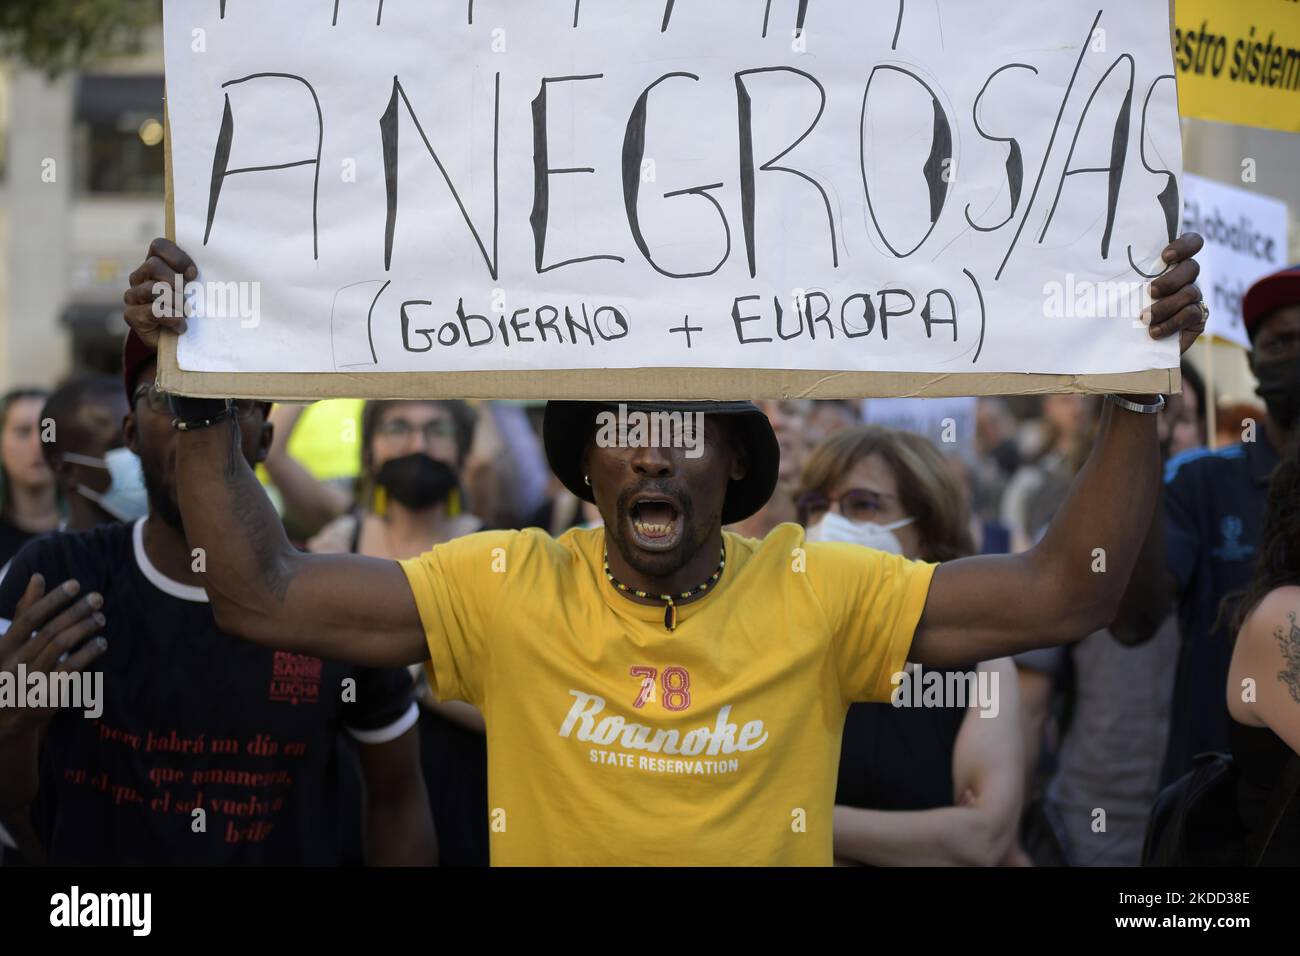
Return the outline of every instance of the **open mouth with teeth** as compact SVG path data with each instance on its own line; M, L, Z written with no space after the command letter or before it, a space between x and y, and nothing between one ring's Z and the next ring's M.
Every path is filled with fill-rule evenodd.
M637 545L646 550L668 550L676 546L681 539L683 524L683 513L672 500L660 497L639 497L632 502L628 515L633 537Z

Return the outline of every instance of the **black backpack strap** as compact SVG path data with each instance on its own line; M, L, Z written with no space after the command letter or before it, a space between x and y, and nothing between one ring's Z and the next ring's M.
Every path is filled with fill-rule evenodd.
M1251 834L1249 857L1255 866L1260 865L1287 810L1300 786L1300 756L1293 752L1278 783L1271 791L1263 818L1266 824Z

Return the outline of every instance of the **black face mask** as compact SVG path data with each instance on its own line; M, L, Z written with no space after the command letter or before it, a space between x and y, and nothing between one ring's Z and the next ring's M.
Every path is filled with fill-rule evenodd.
M442 502L458 487L458 479L455 471L449 466L422 453L415 453L384 462L375 479L395 501L412 510L424 510Z
M1271 418L1282 428L1290 430L1300 418L1300 356L1290 359L1259 364L1253 369L1259 382L1256 392L1264 400Z

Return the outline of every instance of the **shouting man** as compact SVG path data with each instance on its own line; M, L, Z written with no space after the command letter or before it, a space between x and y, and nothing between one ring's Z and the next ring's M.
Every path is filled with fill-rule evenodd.
M176 486L188 542L206 551L205 585L221 629L266 647L378 667L424 661L437 696L470 701L484 712L488 734L492 861L499 864L831 864L832 811L842 727L850 701L887 699L907 660L937 667L965 665L1083 636L1110 623L1132 571L1155 503L1160 468L1154 396L1113 397L1090 460L1041 543L1024 554L963 559L936 566L850 545L806 542L801 528L786 524L757 541L721 530L761 508L775 486L780 454L768 420L750 403L637 403L637 411L704 412L700 455L676 442L596 441L599 404L554 402L547 407L544 437L551 466L570 491L599 507L605 527L551 537L537 530L472 534L403 562L296 552L242 453L230 402L173 397ZM1205 309L1195 282L1200 237L1189 234L1166 249L1167 272L1153 284L1150 335L1180 335L1185 350L1204 327ZM162 328L184 333L186 320L155 306L155 284L196 279L197 267L174 243L156 239L125 297L132 333L154 346Z

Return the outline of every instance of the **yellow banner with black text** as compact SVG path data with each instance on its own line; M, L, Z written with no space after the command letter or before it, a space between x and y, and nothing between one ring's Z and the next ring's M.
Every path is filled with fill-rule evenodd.
M1177 0L1175 7L1175 64L1181 113L1185 116L1300 133L1300 0Z

